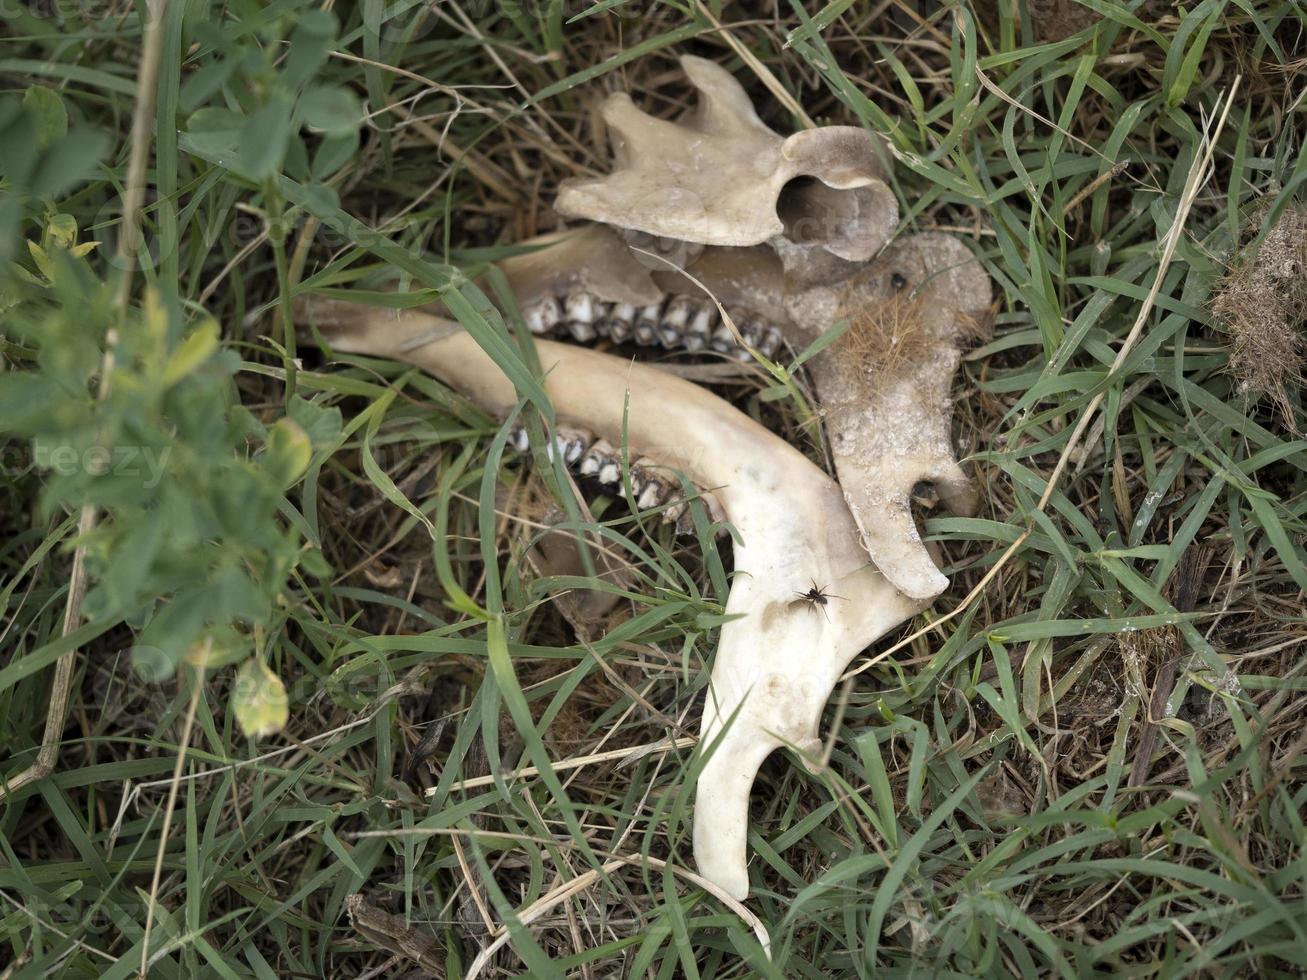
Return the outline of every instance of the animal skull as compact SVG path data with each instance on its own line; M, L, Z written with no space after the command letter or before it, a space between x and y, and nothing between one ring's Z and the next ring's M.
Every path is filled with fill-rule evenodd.
M693 847L701 873L737 899L747 897L746 840L750 789L763 758L782 745L812 755L822 708L851 658L925 605L948 584L921 543L908 506L917 481L934 481L946 506L963 514L974 510L974 493L951 452L949 384L958 363L957 339L989 305L989 281L965 247L945 234L912 235L884 247L897 221L897 205L883 182L882 147L860 129L833 126L783 138L761 123L740 86L720 67L687 55L681 64L702 97L698 109L675 123L647 117L623 94L609 98L603 113L613 135L617 170L607 178L566 183L555 205L561 214L601 221L526 244L543 247L500 264L535 341L558 426L551 448L583 474L616 483L625 412L637 504L664 507L664 518L685 524L689 513L669 472L680 471L700 488L711 515L729 520L740 534L727 612L740 617L723 624L702 724L702 745L710 754L698 783ZM544 338L558 337L720 353L743 360L801 349L846 319L848 330L808 362L824 415L840 486L793 448L718 397L660 369ZM338 350L404 359L419 365L501 417L517 404L515 389L473 339L437 307L399 312L312 298L298 309ZM625 244L633 233L688 243L677 263L651 261ZM835 596L821 609L798 596L811 582Z
M677 241L729 246L751 246L789 232L846 260L866 260L886 242L897 220L897 204L883 180L885 148L864 129L836 125L801 132L784 139L760 121L741 85L726 71L705 59L686 55L679 62L699 94L699 105L675 123L639 111L625 92L611 95L600 110L612 136L616 170L605 178L564 181L554 207L564 217L580 217Z

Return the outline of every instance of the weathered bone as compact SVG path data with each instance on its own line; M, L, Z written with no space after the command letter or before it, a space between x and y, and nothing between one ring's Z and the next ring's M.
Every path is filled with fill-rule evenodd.
M812 130L784 141L761 123L741 86L721 68L687 55L681 65L702 96L698 113L676 123L653 119L635 109L628 96L612 96L605 106L605 117L614 130L615 170L611 177L565 184L555 205L563 213L711 245L755 245L767 240L771 248L708 248L682 272L659 266L652 278L665 292L693 292L700 283L720 304L747 308L801 349L845 317L855 324L843 339L810 361L840 478L870 554L886 577L913 598L931 599L948 585L922 544L908 505L916 481L934 481L946 505L969 514L974 508L974 494L950 451L948 386L958 363L958 336L989 303L990 285L979 265L961 243L945 235L918 235L892 246L868 267L863 261L884 244L897 219L897 207L880 179L878 145L865 137L860 143L841 127ZM807 199L781 202L803 221L777 219L769 179L775 162L766 149L802 139L826 139L840 151L824 158L841 174L862 173L878 191L866 210L831 188L858 186L810 169L824 184L806 186ZM909 358L875 350L874 317L899 295L910 296L915 311ZM724 325L713 336L712 347L726 350L733 340ZM733 312L746 342L758 349L759 331L748 331ZM760 175L748 169L757 160L765 161ZM705 214L700 198L718 203ZM897 274L903 285L888 285Z
M724 69L702 58L686 55L679 62L699 94L699 105L675 123L641 112L626 93L614 93L603 105L602 114L612 136L616 170L607 178L565 180L554 206L559 213L685 242L734 246L757 245L781 233L854 261L868 259L886 242L897 220L897 203L882 179L887 151L875 137L859 127L830 126L781 137L760 120L739 83Z
M933 598L949 584L922 545L911 512L910 498L917 482L933 483L944 505L955 514L971 516L979 504L971 482L955 460L950 429L952 377L958 368L962 338L976 333L990 303L990 280L967 248L956 237L927 232L894 241L874 263L842 283L791 294L787 304L795 324L813 340L834 322L850 321L844 335L810 361L840 482L873 561L899 589L916 598Z
M945 234L925 233L898 238L871 264L834 269L839 277L815 274L809 256L781 249L779 256L769 249L709 249L683 274L671 272L655 275L655 282L669 290L677 278L699 282L723 304L745 303L767 316L795 350L802 350L837 323L850 322L843 336L807 361L818 394L840 482L873 560L894 585L914 598L930 599L948 586L921 541L909 508L913 487L920 482L934 483L944 504L956 514L974 514L976 494L954 458L949 428L951 380L958 366L961 339L975 332L990 303L990 281L963 243Z
M877 172L879 146L868 137L832 129L811 131L783 140L761 123L741 87L725 71L698 59L682 58L684 71L702 95L698 112L675 124L645 116L623 95L610 97L603 114L614 134L615 172L606 178L564 184L556 205L560 213L711 246L772 246L761 248L707 248L681 272L660 264L653 278L667 292L683 292L693 282L726 307L742 304L784 335L799 350L846 318L850 325L839 341L818 353L810 363L850 515L877 567L901 593L881 601L907 607L933 598L948 585L921 542L908 505L916 481L934 481L945 504L964 514L974 511L975 497L951 450L949 387L959 359L958 339L990 302L989 280L962 243L943 235L915 235L893 246L870 265L864 264L884 245L897 220L897 206ZM794 660L783 647L760 647L747 673L728 653L725 633L703 722L705 735L718 731L722 718L738 708L740 716L727 737L728 762L713 756L699 779L695 821L695 855L703 872L741 897L748 885L736 860L720 863L719 848L736 848L736 821L760 761L774 748L777 729L795 730L795 719L813 720L813 732L797 743L812 748L816 719L839 674L827 668L845 662L840 655L814 659L794 674L775 669ZM759 332L747 317L731 313L747 344L758 348ZM801 173L819 178L780 194L787 181ZM752 679L752 691L731 686L740 676Z
M702 728L704 747L712 753L700 777L694 833L696 859L703 874L738 899L747 897L746 843L750 789L763 758L785 744L809 754L818 750L817 729L824 704L847 663L870 643L920 609L922 604L901 594L869 563L839 486L798 451L711 392L660 370L570 345L537 340L544 381L559 423L583 428L611 444L620 444L624 425L631 446L655 463L682 471L695 485L715 487L718 501L740 536L726 614L737 617L722 626ZM506 415L518 401L513 386L484 351L456 324L422 311L396 311L314 299L298 306L301 322L312 322L337 350L403 359L426 369L494 414ZM815 582L839 598L820 608L796 596Z
M934 481L947 506L969 513L975 498L950 449L948 387L958 362L957 337L989 302L989 282L963 245L944 235L919 235L899 241L868 266L897 221L896 204L880 179L879 145L861 130L833 127L783 139L760 122L739 85L719 67L688 56L681 63L702 97L698 111L677 124L650 118L618 95L605 107L619 168L610 178L569 183L559 196L558 211L612 223L628 234L658 236L658 253L678 257L671 265L628 251L617 233L597 226L554 235L552 247L500 265L534 334L742 354L735 334L701 292L724 305L745 343L770 358L785 341L798 350L844 318L852 323L842 338L810 360L844 492L786 444L703 390L650 368L540 340L537 347L561 428L550 450L602 482L619 482L623 403L630 394L630 446L641 451L630 475L637 506L660 506L670 482L657 476L661 465L679 469L700 486L721 486L719 506L743 537L726 611L744 616L723 626L703 721L704 744L713 753L699 778L694 837L700 871L738 898L748 894L745 847L749 791L762 759L781 744L814 753L821 710L845 665L867 644L914 612L946 585L920 541L907 504L917 480ZM461 328L426 312L395 313L331 303L313 307L326 334L342 350L399 357L418 363L496 413L515 404L513 388ZM799 596L812 582L836 596L820 608ZM561 429L570 423L589 429L584 445ZM679 503L666 511L675 519L687 516Z

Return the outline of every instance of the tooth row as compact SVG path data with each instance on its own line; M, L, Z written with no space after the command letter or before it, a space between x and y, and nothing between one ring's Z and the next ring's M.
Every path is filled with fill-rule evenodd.
M529 329L538 336L565 332L578 342L589 343L602 336L616 343L629 343L673 349L682 348L691 352L713 350L747 362L751 357L749 350L739 345L730 327L720 318L716 307L709 302L685 295L672 296L659 303L639 307L626 303L606 303L579 287L574 287L561 297L550 296L525 309L524 316ZM780 331L747 309L733 308L727 312L746 343L771 360L781 348L783 338Z
M564 463L582 476L592 478L605 485L620 485L622 476L620 452L606 440L599 439L582 429L559 426L545 452L550 461L560 454ZM687 500L680 496L681 485L651 458L641 457L631 467L631 487L636 504L641 511L670 504L662 513L662 522L675 524L677 534L694 534L694 524ZM528 431L519 424L509 434L509 445L519 453L525 453L530 449ZM701 492L699 496L707 510L710 521L719 522L725 518L719 503L711 494Z

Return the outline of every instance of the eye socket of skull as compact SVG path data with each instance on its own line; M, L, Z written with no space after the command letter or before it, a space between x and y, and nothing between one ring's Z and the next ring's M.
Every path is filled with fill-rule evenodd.
M864 261L885 244L897 219L897 209L887 188L881 184L845 189L835 188L812 176L801 175L787 182L778 196L777 213L784 226L784 238L796 245L821 247L841 258L852 261Z

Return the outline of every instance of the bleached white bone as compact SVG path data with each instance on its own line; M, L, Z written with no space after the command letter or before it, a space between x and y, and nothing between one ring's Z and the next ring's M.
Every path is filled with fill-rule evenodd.
M922 607L897 591L869 561L839 486L793 447L709 391L663 371L576 346L536 340L545 384L559 423L581 426L619 445L625 416L631 451L682 471L697 485L714 488L726 516L740 535L726 613L737 618L723 625L702 724L702 744L713 752L699 779L694 838L700 872L739 899L747 897L746 843L750 789L763 758L787 743L809 754L817 749L819 716L840 674L857 653ZM504 415L517 403L515 388L493 361L458 324L420 311L398 311L315 299L299 304L298 318L313 323L336 350L402 359L425 369L493 413ZM834 595L823 608L797 596L815 584Z

